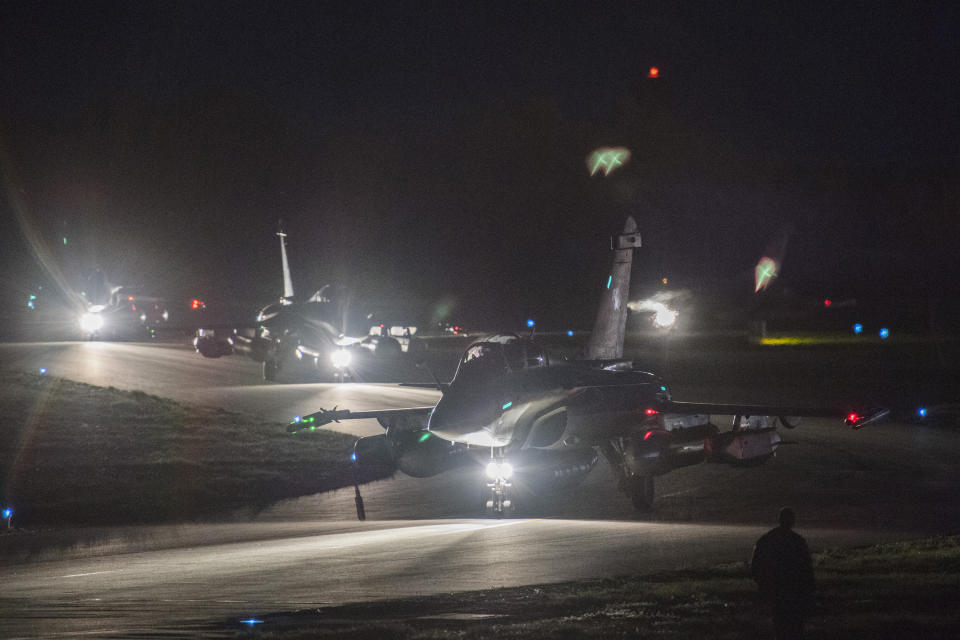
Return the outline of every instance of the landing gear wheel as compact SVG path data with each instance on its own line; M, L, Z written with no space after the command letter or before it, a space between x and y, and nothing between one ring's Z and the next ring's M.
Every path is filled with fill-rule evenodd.
M510 485L492 486L488 483L483 489L481 496L484 512L487 517L500 519L504 517L512 517L515 512L515 504L511 494L505 489Z
M655 488L654 477L650 475L634 475L627 479L627 492L631 499L636 510L648 511L653 507L655 495Z
M262 369L262 376L265 381L275 381L280 368L279 363L276 359L268 359L263 362Z
M515 507L510 499L508 499L502 504L498 508L492 500L488 500L485 507L485 517L501 519L505 517L509 518L514 516L515 512Z

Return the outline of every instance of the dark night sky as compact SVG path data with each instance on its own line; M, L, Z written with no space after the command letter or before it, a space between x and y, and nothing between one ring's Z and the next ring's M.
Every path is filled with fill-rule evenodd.
M459 321L491 324L533 315L584 325L607 267L606 238L628 212L636 216L646 241L635 276L640 289L665 275L693 289L733 282L752 288L751 269L779 232L792 229L780 284L811 292L926 296L959 289L953 277L958 238L960 119L960 24L946 3L723 3L503 3L3 2L0 6L0 139L4 160L3 264L7 285L29 273L9 194L19 193L28 217L71 274L100 265L118 282L136 282L188 296L262 304L279 293L279 267L273 229L282 217L290 234L295 283L302 293L335 279L370 297L453 305ZM634 153L630 165L607 178L588 176L584 160L599 145L625 145ZM651 64L662 69L658 81L645 78Z

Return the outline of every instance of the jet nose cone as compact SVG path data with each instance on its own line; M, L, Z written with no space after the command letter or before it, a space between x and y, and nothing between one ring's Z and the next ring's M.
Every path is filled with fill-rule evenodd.
M468 396L458 395L451 398L448 394L441 399L429 419L428 426L430 431L445 439L456 440L463 436L479 431L496 420L496 412L493 408L494 402L485 402L485 398L481 396Z

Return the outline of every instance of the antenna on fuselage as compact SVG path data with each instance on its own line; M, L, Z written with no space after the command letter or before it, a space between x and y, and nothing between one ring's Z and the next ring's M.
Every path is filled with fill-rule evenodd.
M279 229L276 234L280 239L281 252L283 276L283 292L282 301L287 302L292 301L294 295L294 291L288 261L286 249L286 234L284 230L281 221Z
M425 368L429 373L435 382L436 388L440 391L442 395L446 392L446 388L450 385L446 385L440 381L434 370L426 360L419 360L414 364L419 368Z

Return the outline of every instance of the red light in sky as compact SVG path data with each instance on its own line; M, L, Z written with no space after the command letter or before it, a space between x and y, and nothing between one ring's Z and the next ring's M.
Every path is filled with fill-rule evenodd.
M825 299L824 302L824 306L826 307L830 307L832 304L832 300L828 299Z
M653 432L651 431L647 431L645 434L643 439L646 440L650 438L653 434Z
M649 71L648 72L648 78L654 79L659 77L659 68L654 66L655 67L650 67Z
M655 409L651 408L647 408L645 411L646 415L650 416L655 415L659 412Z

